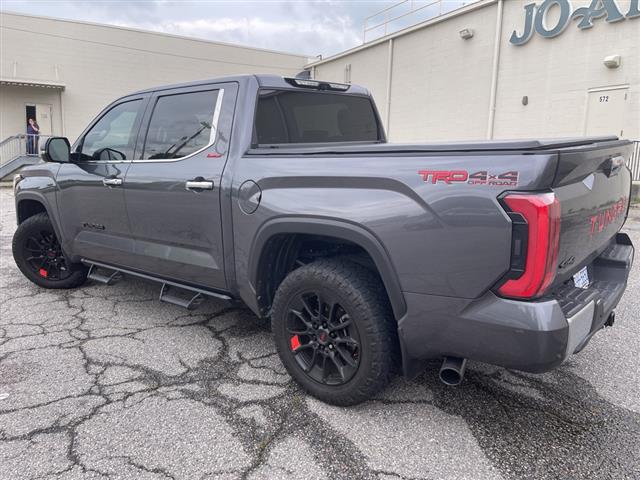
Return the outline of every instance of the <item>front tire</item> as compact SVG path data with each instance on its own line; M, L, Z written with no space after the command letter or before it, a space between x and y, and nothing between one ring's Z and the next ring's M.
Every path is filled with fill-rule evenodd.
M293 270L279 286L274 299L272 313L272 326L279 355L289 374L310 394L327 403L343 406L357 404L369 399L386 386L394 369L397 340L396 326L384 288L376 275L362 266L344 259L322 259Z
M18 267L25 277L38 286L50 289L68 289L78 287L86 281L88 270L83 264L71 264L65 257L50 220L46 213L39 213L23 221L18 227L13 237L12 247L14 259Z

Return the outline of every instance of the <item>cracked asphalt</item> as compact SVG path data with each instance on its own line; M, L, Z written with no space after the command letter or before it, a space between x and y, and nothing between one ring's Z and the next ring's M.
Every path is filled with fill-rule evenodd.
M640 477L640 276L637 262L626 294L617 311L616 325L598 334L586 349L551 374L531 375L471 362L463 385L452 389L437 382L437 362L413 382L398 378L376 399L354 408L330 407L307 396L291 381L278 360L268 326L247 310L209 300L193 313L158 301L158 286L127 277L112 287L89 283L73 291L48 291L32 285L19 272L12 259L10 242L15 228L12 190L2 187L0 237L0 479L94 479L233 479L237 478L364 479L628 479ZM640 246L640 212L624 228Z

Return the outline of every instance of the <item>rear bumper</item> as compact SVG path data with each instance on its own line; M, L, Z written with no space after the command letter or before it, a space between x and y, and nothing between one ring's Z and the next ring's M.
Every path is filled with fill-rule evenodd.
M595 333L603 327L624 292L635 252L627 234L617 234L608 248L589 265L589 274L592 281L589 289L578 289L568 282L552 294L537 301L527 302L501 298L490 292L477 299L465 299L409 293L405 293L407 313L399 322L399 333L405 375L411 377L421 372L428 360L445 356L456 356L530 372L542 372L552 369L562 363L568 356L581 350Z

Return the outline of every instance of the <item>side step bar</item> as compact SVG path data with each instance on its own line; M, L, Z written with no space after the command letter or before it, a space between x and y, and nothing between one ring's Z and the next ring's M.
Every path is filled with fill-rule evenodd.
M108 269L105 267L97 267L94 263L90 267L87 278L106 285L112 285L122 278L122 274L117 270ZM105 270L109 270L110 275L99 272L98 268Z
M201 304L205 296L211 297L229 302L233 302L233 298L228 295L198 288L176 282L166 280L146 274L141 273L106 264L85 259L81 259L82 263L90 267L88 278L106 285L112 285L125 274L148 280L162 284L159 299L164 302L174 304L190 310L195 308ZM98 270L105 270L109 273L102 273ZM176 295L176 293L182 293L182 295Z
M191 310L195 309L201 304L204 299L203 293L195 292L191 290L183 289L190 294L190 298L182 298L179 296L169 294L169 290L170 286L166 283L163 283L160 294L159 300L164 302L173 304Z

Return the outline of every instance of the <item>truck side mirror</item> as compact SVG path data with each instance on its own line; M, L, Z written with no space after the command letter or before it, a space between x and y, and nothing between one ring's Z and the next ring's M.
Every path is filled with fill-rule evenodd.
M42 154L43 161L51 162L68 163L70 160L70 145L69 140L65 137L51 137L46 142Z

